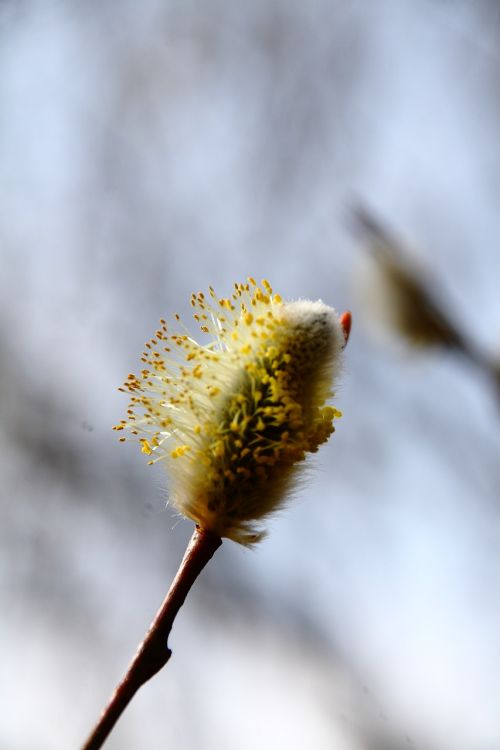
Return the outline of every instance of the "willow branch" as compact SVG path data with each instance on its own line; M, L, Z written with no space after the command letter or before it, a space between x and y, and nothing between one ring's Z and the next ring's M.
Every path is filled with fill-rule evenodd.
M491 357L491 356L478 348L476 344L464 337L462 346L458 348L458 353L463 357L489 380L495 390L495 394L500 406L500 361Z
M196 527L178 571L166 596L135 656L122 680L118 685L90 735L81 750L100 750L118 719L139 688L164 667L168 661L172 653L168 646L168 638L175 618L195 580L223 541L215 534Z

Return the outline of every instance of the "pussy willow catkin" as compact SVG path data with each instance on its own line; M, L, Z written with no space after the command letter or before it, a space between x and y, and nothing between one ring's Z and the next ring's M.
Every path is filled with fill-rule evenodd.
M203 528L248 546L260 540L265 533L258 522L282 506L301 462L331 435L340 412L325 402L332 396L332 385L341 368L341 354L345 341L344 330L335 311L321 302L304 301L284 302L265 279L260 286L251 277L247 283L236 283L231 297L219 298L211 286L207 296L200 292L190 297L196 323L207 339L203 344L193 339L176 314L172 332L164 319L143 353L144 368L139 375L130 374L123 387L131 396L127 417L113 429L130 431L152 463L164 462L170 478L170 500L176 508Z

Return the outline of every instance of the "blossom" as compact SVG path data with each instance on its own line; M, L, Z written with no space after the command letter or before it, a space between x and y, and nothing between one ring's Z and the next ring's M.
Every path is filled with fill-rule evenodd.
M326 403L332 395L332 382L340 372L341 354L348 331L333 309L319 301L284 302L265 279L260 286L251 277L247 283L236 283L231 297L219 299L211 286L207 296L200 292L190 297L196 323L209 340L203 344L194 339L176 314L173 332L163 319L153 338L146 345L142 360L145 366L139 375L130 374L122 389L131 395L127 417L113 429L130 431L152 463L165 463L170 479L170 499L175 508L203 528L248 546L265 536L258 522L282 506L299 464L331 436L339 411Z

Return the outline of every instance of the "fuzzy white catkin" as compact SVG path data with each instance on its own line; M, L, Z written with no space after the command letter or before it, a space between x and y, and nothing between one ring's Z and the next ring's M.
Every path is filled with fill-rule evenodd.
M165 320L147 345L142 359L146 367L139 376L130 374L123 388L132 395L127 418L114 428L130 430L152 462L165 462L170 478L171 502L184 515L203 528L248 546L258 541L265 533L257 523L283 505L299 464L334 432L333 420L341 414L327 403L340 370L345 333L335 311L320 301L283 302L265 280L260 287L252 278L246 284L236 284L231 298L218 298L212 287L207 298L201 291L191 297L196 322L209 341L200 344L187 333L170 333Z

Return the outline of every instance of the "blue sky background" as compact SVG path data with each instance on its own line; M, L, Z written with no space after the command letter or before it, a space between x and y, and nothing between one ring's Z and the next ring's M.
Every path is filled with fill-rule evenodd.
M500 548L499 479L500 411L487 381L447 354L409 352L396 340L384 342L370 333L377 325L358 280L364 257L349 224L349 208L359 198L390 224L437 280L455 319L487 352L500 352L499 256L500 10L496 2L403 0L284 2L61 2L44 0L0 5L0 459L2 475L0 669L1 747L15 750L77 747L120 676L170 583L192 527L165 510L166 478L129 446L119 446L109 427L122 417L126 399L115 389L137 361L159 318L177 312L189 316L189 294L212 283L222 295L245 276L267 277L284 298L308 297L353 310L354 327L336 403L345 413L331 442L322 448L290 508L270 524L269 539L250 553L227 541L199 582L171 635L174 656L165 672L144 688L108 743L110 748L300 748L360 750L426 749L490 750L500 742Z

